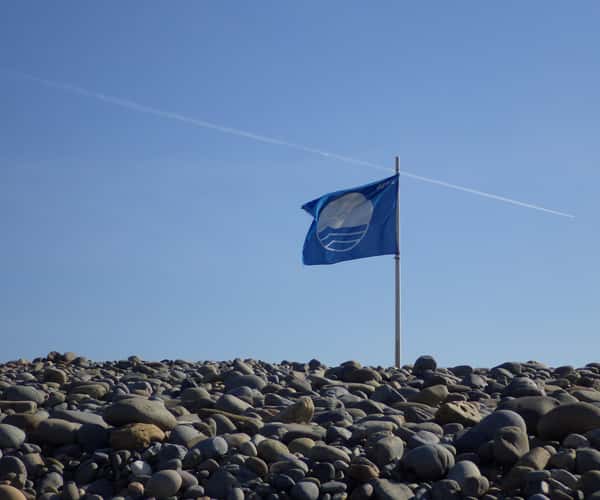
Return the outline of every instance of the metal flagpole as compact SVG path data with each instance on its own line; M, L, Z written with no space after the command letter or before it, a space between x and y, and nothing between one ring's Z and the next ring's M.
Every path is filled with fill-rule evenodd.
M399 177L400 169L400 160L398 156L395 157L395 171L398 176L397 191L396 229L397 247L397 252L394 257L395 261L395 364L396 368L400 368L401 348L401 304L400 275L400 181Z

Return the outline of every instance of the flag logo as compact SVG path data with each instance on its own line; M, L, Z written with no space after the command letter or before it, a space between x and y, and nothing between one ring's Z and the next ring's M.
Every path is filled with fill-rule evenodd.
M329 193L304 204L302 207L313 219L305 239L302 255L304 264L311 265L333 264L339 262L379 255L398 254L397 229L397 197L398 173L394 176L361 186Z
M373 205L364 195L358 192L351 192L331 201L322 209L317 226L317 237L320 243L326 250L334 252L344 252L350 250L360 243L368 231L373 212Z

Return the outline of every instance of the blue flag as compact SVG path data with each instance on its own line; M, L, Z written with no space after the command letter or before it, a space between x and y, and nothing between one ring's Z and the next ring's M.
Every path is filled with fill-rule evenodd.
M314 219L307 234L303 249L303 264L309 265L332 264L343 261L387 254L397 254L398 248L396 229L397 215L397 198L398 174L391 177L369 184L328 194L309 202L302 206Z

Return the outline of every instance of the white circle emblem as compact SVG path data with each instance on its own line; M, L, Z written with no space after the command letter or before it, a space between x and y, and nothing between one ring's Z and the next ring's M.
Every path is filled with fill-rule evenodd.
M337 252L342 252L350 250L360 243L366 234L373 214L373 205L362 193L353 192L344 195L328 203L322 210L319 216L317 227L317 237L322 246L327 250Z

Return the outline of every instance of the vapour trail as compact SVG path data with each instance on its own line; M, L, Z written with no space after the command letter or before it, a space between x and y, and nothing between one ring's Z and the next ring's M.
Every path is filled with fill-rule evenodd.
M389 172L391 168L386 166L325 151L307 146L270 137L235 128L225 126L145 105L129 100L89 90L78 86L37 77L32 75L8 69L0 68L3 71L18 77L61 90L87 97L135 111L177 121L201 128L213 130L269 144L278 145L344 162ZM418 175L402 169L401 175L412 179L476 195L490 199L563 217L574 218L574 215L506 197L435 179Z

